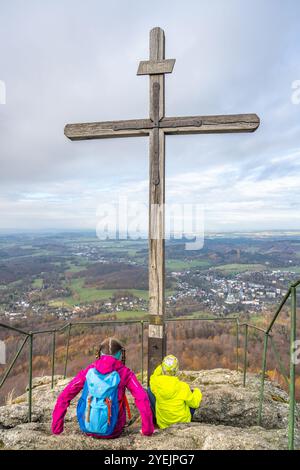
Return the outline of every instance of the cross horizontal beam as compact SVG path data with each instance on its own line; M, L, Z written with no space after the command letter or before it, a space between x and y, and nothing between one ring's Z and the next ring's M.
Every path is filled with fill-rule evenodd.
M159 127L168 135L177 134L181 135L188 134L228 133L247 132L253 132L259 127L260 121L259 117L255 114L238 114L236 115L198 116L182 117L166 117L161 119L156 126L151 119L125 120L88 123L69 124L65 126L64 134L71 140L82 140L139 136L148 136L152 129Z

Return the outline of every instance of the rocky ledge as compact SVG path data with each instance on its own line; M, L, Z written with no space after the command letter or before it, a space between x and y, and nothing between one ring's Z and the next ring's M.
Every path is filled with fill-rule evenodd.
M180 374L192 387L199 386L203 394L203 400L200 408L195 412L193 423L176 425L164 430L159 430L151 437L144 437L139 434L140 424L138 415L131 398L128 396L133 414L132 423L127 426L120 438L113 440L98 440L83 435L78 428L76 417L76 399L71 405L66 416L64 433L59 436L52 435L50 429L51 415L57 396L70 380L56 375L54 389L51 391L51 377L35 378L33 384L33 409L32 422L27 424L27 393L13 400L7 405L0 407L0 449L88 449L169 450L210 450L287 449L288 395L274 382L266 380L262 423L261 427L256 426L260 380L258 375L249 374L246 387L242 383L242 376L240 372L222 369L202 371L185 371ZM297 421L296 440L296 448L300 447L300 442Z

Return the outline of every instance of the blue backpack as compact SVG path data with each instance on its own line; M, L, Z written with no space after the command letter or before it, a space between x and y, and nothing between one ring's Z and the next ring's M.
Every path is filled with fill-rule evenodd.
M82 394L77 406L77 416L80 428L83 432L88 433L97 434L101 436L108 436L112 434L117 422L119 413L118 392L118 386L120 382L120 377L118 372L114 371L108 374L102 374L94 368L90 368L87 374Z

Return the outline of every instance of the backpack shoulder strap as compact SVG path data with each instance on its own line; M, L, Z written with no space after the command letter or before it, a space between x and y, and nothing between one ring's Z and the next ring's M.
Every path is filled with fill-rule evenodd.
M131 420L132 417L130 408L128 400L126 394L124 394L124 400L127 413L128 419L129 420Z
M125 408L129 422L132 418L132 416L130 406L126 395L124 392L124 396L123 398L120 402L120 405L119 410L121 410L121 408L123 405L124 402Z

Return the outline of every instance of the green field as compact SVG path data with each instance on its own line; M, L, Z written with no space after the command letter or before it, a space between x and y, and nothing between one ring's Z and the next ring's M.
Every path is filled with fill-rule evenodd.
M276 268L276 271L278 268L278 270L287 272L291 272L300 273L300 266L287 266L289 267L284 267Z
M66 283L66 286L69 286L72 292L72 295L68 297L54 299L49 302L49 306L56 307L72 307L76 305L88 303L97 301L108 300L113 297L114 294L120 292L126 292L136 297L148 300L148 290L134 289L99 289L95 287L88 287L84 286L84 278L78 279L73 279L68 283ZM174 293L174 289L167 289L165 292L166 297L170 296Z
M210 266L212 264L208 261L204 260L186 260L168 259L170 260L166 260L166 268L169 270L182 270L192 268L206 268Z
M71 262L69 262L68 267L66 271L66 273L76 273L84 270L88 267L88 263L86 262L81 261L80 264L80 265L75 264Z
M207 318L214 318L217 316L210 312L197 311L195 312L189 313L188 315L176 316L176 319L187 320L191 320Z
M43 280L42 278L38 278L34 280L32 284L33 287L39 289L41 289L43 286Z
M266 266L259 264L226 264L224 265L216 266L214 269L220 270L230 274L246 272L247 271L262 271L266 269Z
M49 305L56 307L61 306L67 306L72 307L72 306L85 303L110 299L116 292L128 292L137 297L142 298L146 300L148 299L148 290L130 289L99 289L95 287L84 287L84 279L80 279L74 279L68 284L72 292L72 296L61 298L55 299L49 302Z
M148 311L142 311L139 310L135 311L128 311L114 312L110 314L104 314L96 315L98 316L92 318L96 318L98 320L103 320L111 318L112 315L116 316L117 320L128 320L132 319L135 320L139 320L146 319L148 315Z

